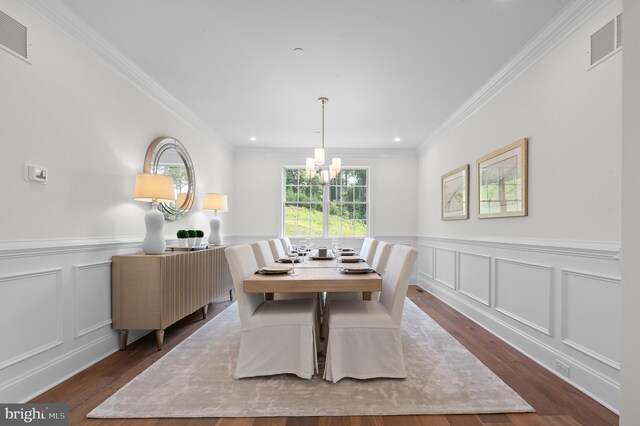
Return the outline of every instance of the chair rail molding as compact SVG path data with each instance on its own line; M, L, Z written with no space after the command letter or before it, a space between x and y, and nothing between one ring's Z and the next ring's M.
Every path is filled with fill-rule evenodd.
M67 254L91 251L113 250L120 249L141 249L143 237L94 237L92 238L73 238L53 239L31 240L0 240L0 260L5 259L30 257L33 256L46 256L60 254Z
M418 236L419 245L432 245L435 243L450 243L484 247L501 248L512 250L531 251L552 254L583 257L607 260L612 260L619 261L620 257L621 246L620 242L583 241L567 240L530 239L514 238L474 237L440 236L434 235L427 236Z

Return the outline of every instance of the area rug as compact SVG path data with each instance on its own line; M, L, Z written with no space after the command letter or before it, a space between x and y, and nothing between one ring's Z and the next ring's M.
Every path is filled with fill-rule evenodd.
M335 385L316 376L311 380L304 380L291 375L284 375L236 380L232 377L239 346L240 325L237 304L233 304L139 375L87 415L91 418L230 417L389 415L532 412L532 407L411 301L406 299L402 327L402 337L408 377L404 379L379 379L361 380L343 379Z

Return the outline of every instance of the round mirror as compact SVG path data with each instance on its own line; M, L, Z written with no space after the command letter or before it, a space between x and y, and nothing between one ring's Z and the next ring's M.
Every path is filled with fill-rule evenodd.
M159 210L162 211L167 220L177 220L185 216L190 210L193 204L195 192L195 175L192 162L185 147L176 139L169 137L161 137L154 140L147 150L144 166L144 172L149 173L153 173L171 176L173 180L175 194L177 198L175 202L165 203L159 203Z

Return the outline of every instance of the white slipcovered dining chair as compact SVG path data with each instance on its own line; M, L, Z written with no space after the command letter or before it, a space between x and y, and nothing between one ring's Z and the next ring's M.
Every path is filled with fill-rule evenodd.
M379 240L369 238L365 238L365 240L358 256L366 261L365 262L379 273L382 273L376 269L373 263L377 248L379 244ZM362 292L336 292L332 293L327 293L326 297L325 306L328 306L332 300L362 300ZM326 337L326 327L323 327L323 337Z
M264 268L262 267L273 265L275 262L273 255L268 242L266 241L259 241L251 244L252 249L255 257L258 268Z
M292 249L293 249L292 243L289 237L282 237L284 238L280 238L280 240L282 244L285 251L289 251Z
M377 247L380 241L376 239L371 239L371 240L369 244L368 249L365 255L360 254L360 257L364 259L369 265L373 265L373 260L377 250Z
M258 267L251 246L246 244L226 248L225 251L237 297L241 330L240 345L234 377L238 378L290 373L306 379L311 379L314 373L318 371L316 343L316 305L312 299L305 299L270 301L264 301L262 294L243 292L244 279L254 274Z
M393 246L393 244L382 241L379 241L371 265L372 268L381 275L383 275L385 269L388 261L389 255ZM379 300L380 292L372 292L371 300Z
M366 259L366 257L369 251L369 247L373 238L366 237L363 241L361 248L358 253L361 258Z
M286 257L286 252L280 239L272 239L268 241L274 260L278 261L276 260L282 259Z
M360 379L367 379L376 377L397 378L405 378L406 374L400 331L402 315L408 284L417 255L417 249L408 246L396 245L391 249L387 266L382 277L382 291L379 301L333 300L328 316L329 333L326 351L324 378L335 383L345 377Z
M274 293L273 298L275 300L304 299L313 299L317 306L316 327L318 331L316 337L317 341L316 342L319 348L321 336L321 319L322 307L317 293L293 292L291 293ZM252 246L258 267L260 268L274 264L275 262L269 242L264 241L253 242ZM275 241L280 241L276 239Z

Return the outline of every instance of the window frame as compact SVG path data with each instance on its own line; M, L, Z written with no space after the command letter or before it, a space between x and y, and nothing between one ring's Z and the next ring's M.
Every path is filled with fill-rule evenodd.
M329 199L330 197L329 184L323 188L323 232L321 236L317 236L313 238L334 239L332 238L343 239L363 238L368 237L372 234L372 223L371 219L372 213L371 180L371 166L341 166L345 170L366 170L367 177L365 186L366 190L366 236L333 236L329 235ZM281 190L280 235L285 236L285 216L286 194L286 171L291 169L304 170L304 166L282 166L281 175ZM301 238L301 236L288 236L292 238Z

